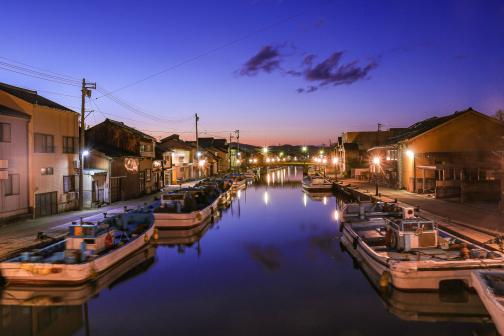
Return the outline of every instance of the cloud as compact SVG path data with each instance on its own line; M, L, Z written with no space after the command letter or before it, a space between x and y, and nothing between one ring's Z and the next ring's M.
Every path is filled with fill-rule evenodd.
M303 76L306 81L315 83L302 90L298 89L297 93L310 93L315 91L324 86L328 86L349 85L361 80L368 78L369 72L377 67L378 64L375 60L363 66L359 66L358 61L352 61L348 63L342 63L343 51L338 51L331 54L330 56L319 63L314 65L315 55L309 55L305 57L302 63L306 68L303 72Z
M333 52L329 57L317 63L315 54L305 54L297 69L284 69L281 64L285 57L294 55L281 54L279 51L287 46L283 45L277 46L267 45L261 48L258 53L249 59L238 72L240 76L254 76L262 72L270 73L278 71L285 75L302 78L309 84L307 87L295 89L297 93L311 93L316 91L322 87L330 86L349 85L361 80L369 79L369 73L378 66L378 61L371 61L361 66L358 61L354 60L346 63L342 61L344 52L340 51Z
M240 75L245 76L254 76L263 71L269 73L279 68L280 62L280 56L279 47L271 46L272 45L267 45L263 47L262 46L261 50L244 64L239 72Z

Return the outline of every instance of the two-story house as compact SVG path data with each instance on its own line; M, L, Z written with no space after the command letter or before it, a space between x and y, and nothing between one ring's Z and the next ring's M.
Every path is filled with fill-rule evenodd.
M153 137L117 121L107 119L104 121L86 130L86 148L90 153L84 160L84 172L85 176L84 189L84 202L87 207L100 202L107 203L134 198L159 190L160 172L153 173L153 163L155 159L155 141Z
M28 124L30 120L30 116L23 112L0 105L0 206L0 219L27 213L29 209L28 194Z
M12 110L28 116L20 124L12 120L3 122L6 126L2 126L5 139L11 138L9 151L5 147L0 160L9 160L8 156L11 156L10 168L6 168L10 177L2 182L3 195L6 199L8 212L15 214L30 212L36 217L54 214L76 208L78 204L77 181L79 128L78 123L79 114L40 95L35 91L0 83L0 103L8 113L13 114ZM26 207L23 194L27 191L28 207ZM27 133L27 147L23 146L26 140L20 141ZM26 158L28 169L18 170L26 166ZM28 180L24 179L26 173ZM13 160L12 155L17 157ZM20 204L15 206L11 203ZM14 170L21 172L15 173ZM21 147L25 148L24 152Z
M180 139L179 134L174 134L160 140L159 143L163 148L171 150L172 159L171 184L177 184L181 181L196 177L196 173L195 169L197 168L194 164L194 159L196 150L195 147Z

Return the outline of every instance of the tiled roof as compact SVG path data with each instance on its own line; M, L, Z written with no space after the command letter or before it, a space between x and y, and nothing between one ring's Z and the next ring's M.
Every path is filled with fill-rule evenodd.
M162 139L158 142L165 148L170 149L180 149L189 151L195 148L188 143L182 140L180 140L178 135L174 133L174 135L169 136Z
M108 118L104 121L125 129L128 130L133 133L137 134L138 136L152 140L155 140L155 138L149 135L138 130L127 125L122 122L116 121Z
M4 83L0 83L0 90L8 93L29 103L67 111L76 112L68 108L46 98L38 95L37 91L30 90L23 88L14 86Z
M118 148L114 146L110 146L101 144L95 144L91 146L91 149L98 151L110 157L137 157L140 156L136 153L126 150Z
M473 112L480 113L475 111L471 107L466 110L462 111L458 111L453 114L441 117L432 117L416 123L405 129L397 135L393 137L389 138L389 143L395 143L413 138L434 128L441 125L462 115L466 113Z

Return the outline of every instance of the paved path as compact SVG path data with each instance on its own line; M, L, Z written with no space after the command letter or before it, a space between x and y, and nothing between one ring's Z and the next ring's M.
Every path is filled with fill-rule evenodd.
M402 190L398 190L384 187L380 187L379 192L383 201L391 201L396 199L400 202L419 207L421 211L422 216L434 220L444 229L458 234L473 242L484 243L498 235L504 233L504 215L500 214L498 210L497 205L483 204L460 203L433 198L426 195L412 193ZM348 180L340 181L345 185L350 185L357 186L362 191L374 196L375 188L371 183L354 180ZM499 248L494 243L490 247Z
M105 211L108 215L124 212L124 207L131 208L142 206L146 203L151 203L159 193L155 193L141 198L126 201L116 202L110 205L99 208L87 210L66 212L57 215L44 217L36 219L25 219L4 224L0 228L0 260L5 258L20 250L46 243L55 239L61 239L67 234L69 225L74 221L80 221L81 218L85 221L91 222L103 219ZM41 241L37 239L37 232L42 232L49 237ZM192 186L199 181L193 181L182 184L183 187ZM173 188L181 187L178 185Z

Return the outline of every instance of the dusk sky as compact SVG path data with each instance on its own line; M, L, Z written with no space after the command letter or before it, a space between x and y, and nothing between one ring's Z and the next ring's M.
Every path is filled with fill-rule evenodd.
M95 82L102 88L138 107L144 113L135 113L117 104L97 91L93 93L93 99L102 112L92 103L87 106L95 111L88 119L89 124L99 123L106 116L158 136L179 133L186 139L193 138L193 113L199 113L202 136L227 137L232 130L239 129L242 142L260 145L285 143L317 145L334 141L345 130L375 130L378 122L385 128L407 126L422 119L472 107L481 112L491 114L504 106L504 1L282 1L278 0L186 1L2 1L0 62L20 62L36 67ZM36 90L41 94L79 112L80 98L63 96L56 93L79 96L79 88L50 82L0 69L0 81ZM138 82L155 73L160 74Z

